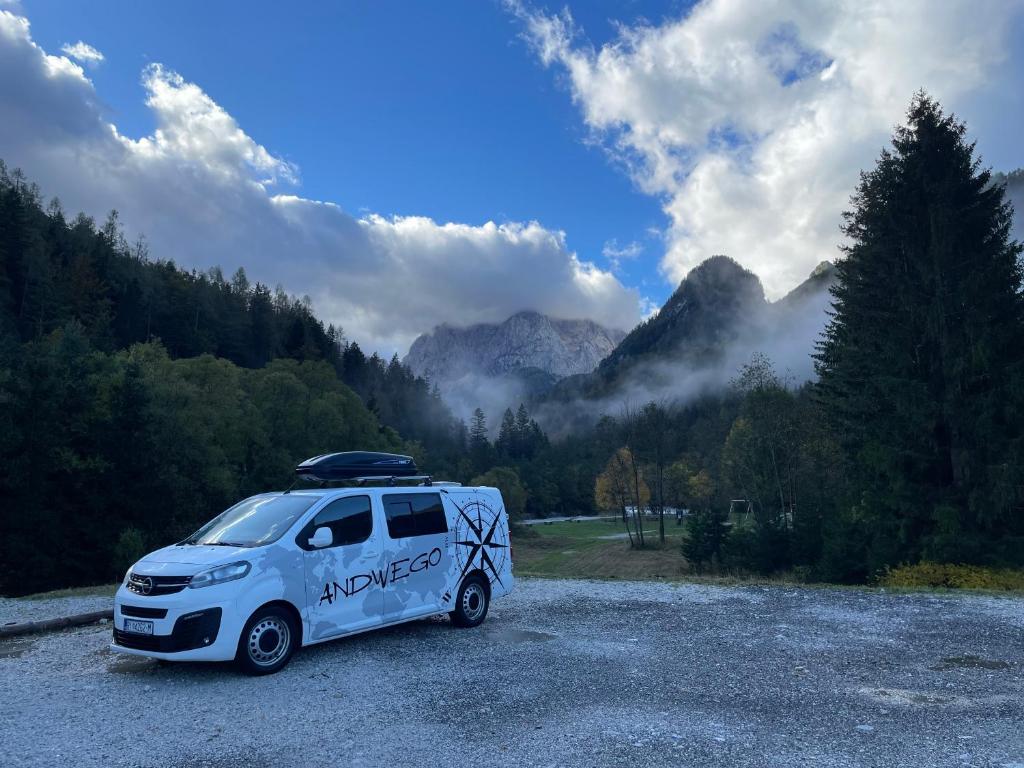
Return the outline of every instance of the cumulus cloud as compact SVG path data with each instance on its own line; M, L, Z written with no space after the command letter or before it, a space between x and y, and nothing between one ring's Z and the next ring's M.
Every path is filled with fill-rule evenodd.
M769 296L777 297L806 277L816 263L836 255L841 217L860 170L871 165L904 113L913 93L924 86L947 107L983 84L1007 54L1013 17L1022 11L1021 0L1000 3L972 1L876 3L857 0L829 3L771 0L754 4L737 0L703 0L683 17L655 25L621 26L615 39L597 49L588 42L567 11L553 16L511 1L508 6L523 21L524 33L542 64L562 69L586 124L642 190L661 198L671 223L661 268L673 283L708 256L724 252L761 276Z
M142 83L156 126L151 135L135 138L122 135L110 120L83 68L68 57L48 54L32 39L26 18L0 10L0 147L0 155L10 166L19 166L49 194L59 195L66 208L101 217L111 208L118 209L132 234L145 233L153 255L203 269L218 264L228 272L243 265L251 278L311 297L320 316L341 325L352 339L386 353L403 352L416 335L444 321L454 325L501 321L519 310L532 309L558 317L589 318L614 328L629 328L639 319L639 296L610 273L571 252L563 232L548 230L536 222L467 224L443 223L415 216L352 215L331 202L307 199L295 194L300 175L295 165L256 142L209 94L158 63L142 72Z
M72 44L66 43L61 47L62 52L84 64L92 66L99 64L105 59L104 55L98 50L92 46L82 41Z

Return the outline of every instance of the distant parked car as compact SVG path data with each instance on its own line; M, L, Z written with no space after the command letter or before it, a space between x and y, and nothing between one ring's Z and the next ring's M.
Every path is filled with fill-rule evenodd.
M463 487L417 475L411 459L390 454L346 453L314 457L298 466L297 473L322 484L345 479L357 486L265 493L244 500L222 513L185 540L147 555L130 568L116 594L112 651L172 660L236 661L247 674L268 674L283 668L297 648L446 611L456 626L473 628L485 619L491 600L508 594L514 586L508 519L499 490L488 487Z

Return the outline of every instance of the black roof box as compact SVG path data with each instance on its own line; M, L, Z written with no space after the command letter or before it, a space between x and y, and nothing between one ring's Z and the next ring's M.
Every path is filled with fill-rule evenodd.
M413 457L387 453L358 451L319 455L305 460L296 467L296 474L300 477L319 482L378 477L405 477L417 475L417 468Z

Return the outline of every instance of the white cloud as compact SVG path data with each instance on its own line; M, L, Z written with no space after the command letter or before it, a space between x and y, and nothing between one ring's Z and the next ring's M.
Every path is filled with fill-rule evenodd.
M633 241L621 246L618 243L617 239L613 238L605 243L602 249L602 254L608 261L614 273L620 270L622 261L636 260L643 252L643 247L639 242Z
M587 42L567 11L552 17L510 1L509 6L523 22L526 36L542 63L563 68L585 123L645 192L661 197L671 222L661 270L675 283L704 258L724 252L761 276L770 296L776 297L806 277L817 262L836 256L841 211L846 208L860 169L871 166L917 89L924 87L949 109L971 91L991 84L986 80L1008 53L1010 20L1021 11L1021 1L997 2L907 0L898 4L852 0L830 3L772 0L752 4L738 0L704 0L681 19L621 28L616 39L597 50ZM1018 82L1004 85L1004 91L1022 86Z
M101 52L92 46L82 41L72 44L66 43L61 47L62 52L82 63L91 66L97 65L103 61L105 57Z
M132 234L145 232L153 255L200 268L221 264L227 274L243 265L251 278L312 297L319 316L342 325L351 338L384 352L403 351L415 336L439 323L497 322L522 309L533 309L558 317L586 317L615 328L630 328L639 318L637 291L625 288L611 273L575 256L561 232L548 230L536 222L470 225L412 216L351 215L333 203L305 199L281 187L297 184L299 170L252 139L225 110L198 87L157 63L143 70L142 84L157 127L151 135L136 139L124 136L109 121L92 84L80 66L65 57L49 55L32 40L26 19L0 10L0 132L0 155L10 166L19 166L50 195L58 195L67 209L101 217L116 207Z

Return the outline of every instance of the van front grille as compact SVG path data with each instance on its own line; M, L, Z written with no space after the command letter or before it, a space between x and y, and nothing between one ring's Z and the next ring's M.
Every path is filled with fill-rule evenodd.
M152 619L162 619L166 617L168 611L164 608L154 608L138 606L120 605L120 611L123 616Z
M130 591L143 597L164 595L179 592L188 586L191 580L191 576L152 576L131 572L128 577L126 588Z

